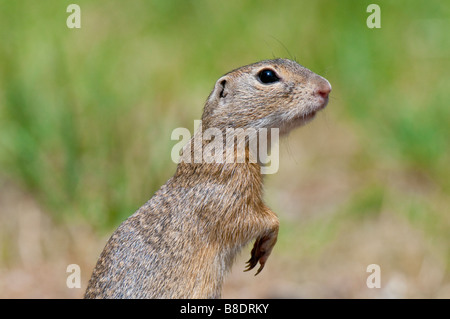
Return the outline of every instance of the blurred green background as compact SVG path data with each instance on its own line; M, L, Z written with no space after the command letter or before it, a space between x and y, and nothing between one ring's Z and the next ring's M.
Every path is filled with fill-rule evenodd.
M450 125L450 76L450 4L445 1L375 1L381 8L381 29L369 29L366 25L368 1L202 1L76 1L81 8L81 30L66 27L68 1L0 1L0 297L80 297L83 291L65 287L65 266L70 263L81 264L84 288L99 254L111 232L147 200L174 173L175 165L170 159L172 129L179 127L193 128L193 120L200 118L203 104L218 77L239 66L274 57L291 58L328 79L333 87L329 106L312 123L293 132L281 145L280 172L266 178L266 200L281 219L280 238L266 269L258 278L242 273L244 262L238 261L226 285L224 297L382 297L450 297ZM382 289L368 289L366 266L374 262L382 266ZM250 248L242 253L245 260Z

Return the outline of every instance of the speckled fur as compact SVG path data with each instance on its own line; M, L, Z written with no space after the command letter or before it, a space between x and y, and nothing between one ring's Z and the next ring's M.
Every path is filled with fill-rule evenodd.
M259 262L262 269L276 241L279 225L277 217L263 202L263 180L259 164L250 162L248 151L245 163L221 164L217 163L179 164L175 173L154 195L149 201L119 226L107 243L96 265L86 291L85 298L220 298L224 278L240 250L251 241L256 240L247 269L251 269ZM220 78L206 101L202 118L202 130L215 126L223 131L227 128L279 128L283 135L292 129L309 121L317 111L325 107L327 100L317 94L317 88L330 86L326 80L293 61L281 59L263 61L234 70ZM270 68L276 71L280 78L279 82L268 85L257 80L257 73L264 68ZM196 146L190 141L192 155Z

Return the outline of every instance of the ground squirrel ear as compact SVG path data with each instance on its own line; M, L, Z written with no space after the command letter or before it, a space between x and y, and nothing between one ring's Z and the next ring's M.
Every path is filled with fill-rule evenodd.
M217 81L216 88L216 93L219 98L225 98L228 94L228 82L226 77L222 77Z
M225 89L226 83L227 81L225 80L223 80L220 82L221 90L219 95L221 98L226 97L227 93Z

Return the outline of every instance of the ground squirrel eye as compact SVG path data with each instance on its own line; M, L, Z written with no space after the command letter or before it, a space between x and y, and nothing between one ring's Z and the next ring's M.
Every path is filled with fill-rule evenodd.
M258 77L261 82L265 84L269 84L271 83L278 82L280 79L273 70L269 69L264 69L258 73Z

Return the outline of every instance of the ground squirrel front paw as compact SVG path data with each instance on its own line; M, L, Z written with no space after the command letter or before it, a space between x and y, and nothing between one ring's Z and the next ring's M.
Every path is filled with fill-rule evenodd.
M254 268L259 260L260 266L255 275L256 276L261 272L264 267L267 260L272 250L276 243L277 239L278 232L276 231L260 237L256 240L253 248L251 252L251 258L247 262L247 268L243 271L248 271Z

